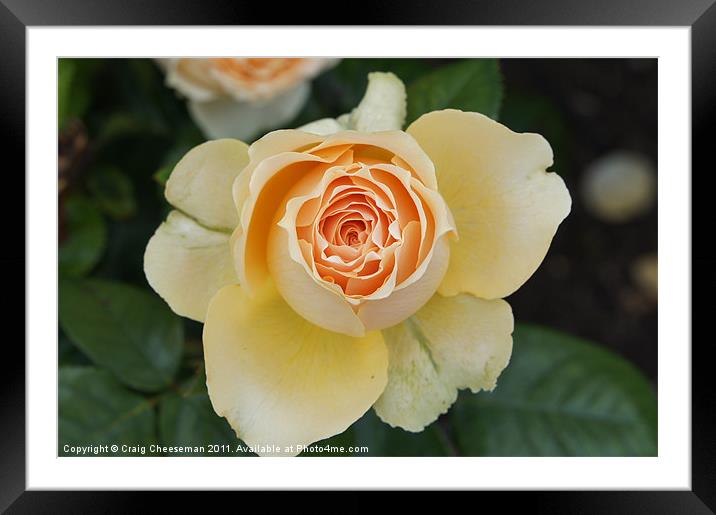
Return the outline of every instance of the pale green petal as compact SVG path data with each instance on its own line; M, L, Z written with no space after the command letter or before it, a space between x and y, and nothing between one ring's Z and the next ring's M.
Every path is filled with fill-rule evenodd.
M347 121L348 128L363 132L373 132L395 130L401 130L405 122L406 114L406 91L403 83L394 73L384 72L373 72L368 75L368 84L366 92L360 103L350 114ZM339 122L343 121L339 117Z
M144 254L144 268L147 279L152 288L166 301L175 313L199 321L204 321L209 301L220 288L237 282L229 246L229 234L207 229L178 211L172 211L150 239Z
M374 407L379 417L390 425L417 432L437 419L439 415L446 412L456 399L458 389L468 388L474 392L493 389L501 372L508 365L512 348L513 317L510 307L504 300L483 300L467 294L446 297L436 294L423 308L405 322L382 332L389 350L388 385Z

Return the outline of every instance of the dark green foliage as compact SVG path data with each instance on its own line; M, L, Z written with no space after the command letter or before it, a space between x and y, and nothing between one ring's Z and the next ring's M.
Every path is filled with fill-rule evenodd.
M65 279L60 282L59 311L60 324L70 340L82 350L96 365L108 369L123 383L138 390L156 392L171 385L179 364L183 343L183 333L181 321L158 296L131 286L99 279Z
M640 372L620 357L582 340L553 330L523 324L515 331L512 361L501 376L494 392L474 395L464 392L453 410L454 429L458 444L464 454L478 456L655 456L657 452L657 403L654 391Z

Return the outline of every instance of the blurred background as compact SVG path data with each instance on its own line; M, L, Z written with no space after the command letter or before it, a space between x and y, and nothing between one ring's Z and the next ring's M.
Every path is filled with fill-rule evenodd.
M349 455L656 455L657 303L657 217L656 194L657 118L657 61L653 59L505 59L499 60L345 59L313 79L311 93L299 113L283 126L292 128L319 118L347 113L361 100L369 71L393 71L408 85L408 121L433 108L453 107L484 112L517 132L540 132L551 144L556 158L552 170L563 177L573 197L572 213L562 224L542 265L527 283L508 299L518 324L512 361L493 393L461 394L456 406L422 433L415 435L381 424L371 412L329 444L366 445L370 450ZM58 362L60 369L60 454L74 455L63 446L120 441L169 445L238 444L227 424L212 412L204 387L200 324L174 316L146 283L142 264L145 245L170 209L163 197L163 185L174 165L187 150L207 139L190 115L185 98L166 85L163 70L151 59L61 59L58 64L59 139L58 148L60 315ZM139 349L147 339L163 359L144 363ZM233 450L220 455L244 455Z
M506 94L500 120L514 130L541 133L552 143L555 154L554 170L564 178L573 197L572 212L562 225L543 264L529 282L509 298L514 310L522 318L552 326L602 343L632 361L655 383L657 376L657 335L656 278L649 278L649 265L657 257L657 219L656 190L644 185L645 194L652 202L643 204L640 194L626 195L623 189L635 187L630 179L615 180L612 187L596 194L591 188L594 173L609 173L610 166L644 170L656 181L657 149L657 60L585 59L510 59L501 61ZM624 195L627 207L632 205L633 215L628 208L614 209L617 221L607 215L612 209L589 209L591 197Z

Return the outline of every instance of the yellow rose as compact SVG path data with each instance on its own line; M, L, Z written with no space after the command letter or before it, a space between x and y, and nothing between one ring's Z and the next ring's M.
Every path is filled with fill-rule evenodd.
M309 81L327 67L333 65L338 60L322 58L173 58L157 60L166 73L166 83L189 99L188 108L192 117L208 138L249 138L260 131L278 127L294 118L303 106L310 93Z
M372 407L387 424L419 432L453 404L459 389L491 390L511 357L513 320L510 306L502 299L520 287L542 262L558 226L570 211L571 198L560 176L545 171L552 163L552 151L544 138L535 134L518 134L480 114L449 109L423 115L404 131L405 86L393 74L373 73L363 102L351 113L336 120L320 120L298 130L274 131L248 147L237 140L210 141L193 149L178 163L166 186L166 198L175 208L149 242L145 256L145 271L150 284L177 313L204 322L204 350L209 394L216 413L227 418L239 437L263 454L298 454L297 448L342 432Z

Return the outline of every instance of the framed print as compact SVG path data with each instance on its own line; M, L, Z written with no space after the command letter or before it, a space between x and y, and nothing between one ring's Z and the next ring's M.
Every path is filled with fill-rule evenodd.
M713 122L714 8L705 2L658 10L623 6L578 14L555 1L549 11L512 13L505 4L484 20L483 8L456 2L451 15L411 9L407 20L420 26L224 26L235 11L227 2L185 24L190 11L165 17L131 8L116 27L118 3L54 12L42 3L4 3L2 14L7 150L25 163L26 233L9 222L8 239L28 242L25 255L8 248L7 269L26 271L26 349L8 362L25 364L24 378L7 376L8 435L3 444L3 506L15 512L126 505L142 501L94 492L64 495L56 490L243 490L262 489L545 490L511 498L546 510L585 513L630 513L639 505L654 513L709 513L713 506L714 450L707 348L693 336L692 293L711 283L709 247L694 245L692 227L711 218L695 201L694 170L706 159L706 132Z

